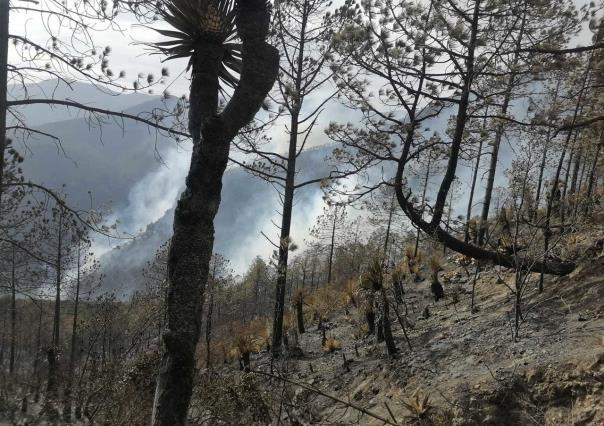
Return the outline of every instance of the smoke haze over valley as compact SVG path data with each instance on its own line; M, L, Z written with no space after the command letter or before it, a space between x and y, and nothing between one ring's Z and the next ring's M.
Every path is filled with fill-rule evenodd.
M34 181L65 192L69 202L80 208L94 208L111 212L106 217L108 223L118 222L118 228L122 234L134 238L120 241L97 236L93 249L101 258L102 272L107 276L106 287L126 295L140 287L142 269L153 257L157 248L171 237L174 206L188 169L190 150L188 142L178 144L141 123L124 120L107 120L100 125L90 121L90 117L66 108L32 105L21 108L20 112L31 126L42 132L56 136L58 141L41 135L34 135L19 145L27 160L24 164L25 175ZM274 248L260 233L276 238L277 232L271 221L278 221L278 194L270 184L246 172L237 166L230 166L225 176L222 201L216 223L215 251L227 257L236 273L243 273L257 254L269 259ZM175 99L141 94L118 95L81 82L70 86L50 80L28 87L29 95L35 97L36 92L51 94L57 99L70 99L135 114L174 107ZM322 192L318 184L305 187L296 192L296 209L294 214L292 236L296 243L303 246L309 230L323 206ZM335 145L319 145L315 142L299 160L300 180L329 175L330 167L326 160ZM471 169L463 164L458 171L456 213L462 214L471 176ZM425 123L425 134L444 134L450 116L443 114ZM393 175L392 165L385 164L374 169L373 174ZM512 146L507 143L502 146L501 162L505 165ZM312 138L328 140L319 127ZM505 167L498 167L497 182L503 179ZM521 99L516 108L521 114L526 107ZM419 188L422 180L410 181L412 187ZM273 129L273 139L284 138ZM428 194L432 194L436 188L430 184ZM479 208L479 198L475 210Z

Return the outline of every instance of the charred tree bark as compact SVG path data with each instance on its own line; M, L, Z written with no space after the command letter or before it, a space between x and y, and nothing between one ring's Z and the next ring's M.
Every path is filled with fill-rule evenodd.
M68 372L67 383L64 392L64 400L63 417L66 422L69 422L71 417L71 395L75 363L76 344L77 336L78 313L80 289L81 257L81 242L78 242L77 255L77 262L76 283L74 307L70 348L69 368Z
M543 179L549 147L549 145L552 139L552 132L550 128L548 128L542 153L541 163L539 173L537 184L535 200L536 211L539 207L540 202L542 187ZM559 90L562 79L560 78L557 82L552 103L552 105L555 105L558 98Z
M206 349L206 367L207 369L211 368L211 347L212 325L212 319L214 304L214 295L212 290L210 296L208 303L208 310L206 318L206 333L205 337Z
M338 207L336 204L334 214L334 219L332 228L330 248L328 262L328 270L327 285L331 284L332 276L332 267L334 250L335 242L335 237L338 214L337 216Z
M287 162L287 168L284 193L278 260L275 303L272 338L272 353L274 357L280 355L283 332L283 318L285 303L285 293L287 282L288 259L293 205L295 186L296 164L298 145L298 129L301 99L297 98L294 103L291 113L289 146ZM295 93L300 94L304 54L306 26L308 14L303 12L300 33L300 41L295 82ZM307 3L302 6L306 9Z
M16 338L16 276L15 271L16 267L15 262L15 247L13 244L12 248L11 271L11 309L10 307L11 315L10 314L11 322L10 352L9 365L9 374L14 374L15 360Z
M464 242L468 244L470 235L469 230L469 225L472 215L473 201L474 195L480 164L482 153L483 140L481 137L479 144L476 161L475 167L474 167L472 180L468 203L466 215L466 221L464 229ZM485 114L486 116L488 113L488 108Z
M242 0L237 4L236 24L239 37L242 41L242 67L239 84L222 113L217 114L218 85L218 72L224 52L222 46L204 43L196 47L190 96L189 129L193 139L193 151L185 189L177 204L174 220L174 231L168 257L168 319L167 330L163 337L165 349L156 386L152 422L153 426L179 426L185 424L192 391L194 368L194 354L200 331L200 313L214 242L214 219L219 207L223 175L227 164L231 141L240 129L254 117L275 81L279 57L275 48L266 43L270 16L266 3L259 0Z
M53 323L53 328L51 348L47 351L47 355L49 364L48 371L48 375L47 392L50 397L57 397L56 358L58 354L60 342L61 288L62 278L62 260L63 218L63 211L61 207L59 214L58 229L57 254L55 267L56 271L56 282ZM55 358L51 362L51 357Z
M427 164L421 200L421 211L423 215L424 205L426 201L426 195L430 174L430 169L432 157L431 152L428 152L428 162ZM417 257L418 253L420 236L421 234L421 230L418 226L417 230L414 249L414 257Z
M589 174L586 193L586 204L583 211L586 216L589 212L591 207L591 198L593 190L595 179L596 181L596 174L598 161L602 146L604 145L604 129L600 135L600 139L598 143Z
M8 37L9 31L9 0L0 0L0 206L2 197L4 180L4 168L6 145L6 127L7 105L7 89L8 67L8 51L9 41Z
M296 301L297 323L298 330L299 334L304 334L305 332L304 319L303 306L303 302L302 298L299 298L301 299Z
M387 348L388 356L395 356L398 351L392 333L389 310L389 302L387 296L386 291L384 287L381 288L382 304L382 319L383 337Z

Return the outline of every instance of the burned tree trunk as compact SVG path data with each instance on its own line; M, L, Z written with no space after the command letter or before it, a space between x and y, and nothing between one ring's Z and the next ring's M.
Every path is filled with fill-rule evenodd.
M474 68L474 53L477 38L479 9L480 2L476 1L472 22L472 29L468 46L468 54L465 61L467 70L463 83L463 88L458 105L458 111L455 128L450 148L447 168L440 185L433 211L432 221L428 222L421 217L421 212L415 209L410 200L411 194L403 194L403 177L408 156L413 139L415 127L410 125L399 161L395 176L395 191L398 203L411 221L423 231L445 245L452 250L475 259L489 261L497 265L514 268L519 265L532 272L543 272L548 274L565 275L573 271L576 266L573 262L555 261L542 262L534 259L524 259L481 248L458 239L440 227L446 199L455 175L462 140L468 115L468 108Z
M2 0L0 3L0 204L3 190L4 168L5 152L7 143L6 136L7 95L8 62L9 30L9 0Z
M258 0L239 1L236 18L237 31L242 43L242 66L240 80L231 99L222 112L217 115L218 85L218 70L224 55L223 46L206 43L196 47L194 58L190 101L189 126L193 141L193 151L185 189L177 204L174 220L174 231L168 257L168 319L167 330L163 337L165 348L156 387L152 424L156 426L177 426L185 424L192 391L194 368L194 355L200 332L201 307L213 249L214 235L214 221L221 199L222 178L227 164L231 141L240 129L254 117L275 81L278 65L278 52L266 42L270 17L266 3Z
M297 324L299 334L304 334L305 332L304 320L303 305L303 299L299 298L296 302Z

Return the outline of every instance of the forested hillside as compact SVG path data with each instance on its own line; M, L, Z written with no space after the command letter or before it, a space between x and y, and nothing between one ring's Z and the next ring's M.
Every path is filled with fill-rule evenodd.
M280 0L55 1L0 0L0 425L361 425L604 424L602 385L604 377L604 209L604 3L564 0Z

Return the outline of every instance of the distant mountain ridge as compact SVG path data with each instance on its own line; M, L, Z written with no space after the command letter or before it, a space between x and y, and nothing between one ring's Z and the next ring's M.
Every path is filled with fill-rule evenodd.
M174 203L182 187L190 158L189 145L185 144L177 149L175 141L163 137L144 124L126 120L109 121L101 127L91 126L86 115L72 109L42 105L28 105L18 108L30 127L59 138L58 142L49 137L35 134L24 143L17 142L26 159L22 167L27 178L55 189L64 189L72 206L83 208L110 206L112 213L109 220L119 220L122 231L138 234L135 239L110 250L101 256L102 271L107 275L105 286L127 295L141 286L141 270L154 255L157 248L171 237ZM276 231L270 221L276 214L279 203L277 193L271 185L234 166L225 173L221 205L216 221L216 241L215 250L232 259L236 268L243 268L256 254L269 255L272 249L260 234L261 229L271 236ZM70 99L99 107L137 114L164 106L162 97L139 94L117 95L99 91L95 87L81 83L74 83L71 88L54 81L48 81L27 89L29 97L52 96L57 99ZM320 190L315 186L298 191L296 218L300 239L316 213L313 209L321 204ZM331 152L330 146L305 152L299 161L300 179L328 174L329 168L323 159ZM12 95L19 95L13 87Z
M153 259L156 249L171 236L174 204L181 190L190 160L189 145L177 146L174 140L163 137L144 124L126 120L107 121L102 127L91 126L86 117L76 111L39 105L27 105L18 109L31 127L59 138L59 142L43 135L35 135L24 143L16 142L26 159L22 168L29 179L56 189L63 187L71 204L80 208L110 206L113 213L108 219L120 221L122 230L138 235L135 239L105 253L101 258L102 268L107 277L107 287L127 295L141 287L141 271L147 261ZM230 168L225 175L220 208L216 220L215 250L232 260L234 269L243 271L255 255L269 256L273 248L260 234L261 230L273 236L276 232L271 220L278 221L279 199L271 185L237 168ZM137 114L165 107L162 97L135 93L119 95L109 92L101 92L93 86L80 83L67 87L54 81L42 83L26 90L30 96L51 94L58 99L72 99L105 108ZM296 193L292 237L299 242L305 237L309 226L322 207L321 191L317 185L305 187ZM331 153L332 144L303 152L298 162L299 179L327 175L330 165L323 159ZM445 134L451 111L424 122L425 131ZM510 147L506 145L501 148L497 182L502 181ZM457 174L460 182L467 186L471 170L466 164L460 164ZM468 195L463 186L457 188L456 209L463 208ZM391 176L391 163L373 170L378 175ZM519 100L514 107L519 117L527 110L526 102ZM434 176L427 194L432 193L439 176ZM410 178L410 185L420 185L423 178ZM478 206L482 194L480 189L475 198ZM177 100L172 98L167 100L169 107ZM14 87L12 95L20 95ZM473 214L479 214L476 206Z

